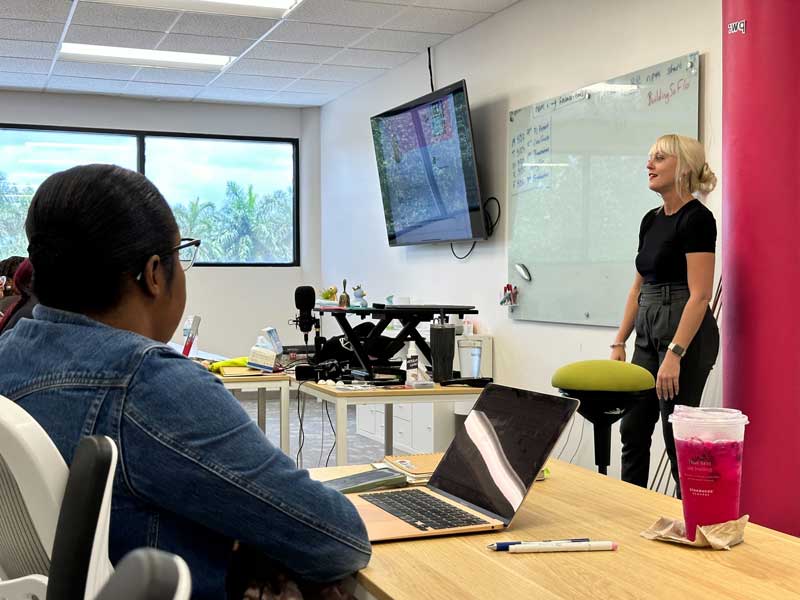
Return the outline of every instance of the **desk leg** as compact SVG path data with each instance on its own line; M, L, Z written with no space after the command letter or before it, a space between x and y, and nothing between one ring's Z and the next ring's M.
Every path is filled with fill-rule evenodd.
M384 431L385 435L384 444L385 442L385 455L390 456L394 454L393 449L393 403L387 403L384 405L385 427Z
M336 412L336 454L337 466L343 466L348 464L347 445L347 402L346 398L335 398Z
M290 387L288 382L285 382L280 389L280 447L282 451L288 455L290 451L290 444L289 439L290 433L289 420L290 398Z
M262 432L266 433L266 399L267 391L263 388L259 388L257 392L257 423Z

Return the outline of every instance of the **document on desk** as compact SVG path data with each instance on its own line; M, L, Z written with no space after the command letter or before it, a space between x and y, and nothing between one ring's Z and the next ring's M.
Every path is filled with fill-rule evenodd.
M254 369L249 367L237 366L224 366L220 368L220 374L225 377L236 377L253 376L266 375L266 373L258 369Z

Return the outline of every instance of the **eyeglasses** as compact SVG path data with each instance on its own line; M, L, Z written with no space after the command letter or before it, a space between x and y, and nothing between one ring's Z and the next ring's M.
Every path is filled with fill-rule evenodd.
M165 257L175 252L178 252L179 260L183 271L186 271L192 267L195 261L201 241L200 239L186 238L181 238L179 244L174 247L168 252L163 254L159 254L160 257ZM136 281L141 281L143 270L135 277Z
M199 248L201 244L201 239L181 238L180 242L172 251L178 253L182 269L185 271L192 267L196 259Z

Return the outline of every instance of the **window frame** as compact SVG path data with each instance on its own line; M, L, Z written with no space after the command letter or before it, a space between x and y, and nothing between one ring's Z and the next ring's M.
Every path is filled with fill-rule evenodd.
M164 137L234 141L291 143L293 154L293 252L292 262L278 263L255 262L249 263L227 262L195 262L193 268L204 267L301 267L300 256L300 169L299 165L300 157L299 138L271 137L161 131L64 126L8 123L0 122L0 129L9 129L62 132L90 133L129 136L136 138L137 152L137 172L146 176L145 167L146 137Z

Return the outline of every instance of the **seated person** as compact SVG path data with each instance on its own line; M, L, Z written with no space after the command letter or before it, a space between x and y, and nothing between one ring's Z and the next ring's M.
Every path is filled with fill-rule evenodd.
M17 269L25 259L20 256L12 256L0 262L0 280L3 284L0 288L0 314L4 314L10 306L16 303L19 299L19 295L14 283L14 276Z
M32 267L29 259L25 259L20 265L14 276L14 285L19 294L16 301L9 306L0 318L0 334L11 329L21 318L32 318L33 307L39 302L32 293L30 288L32 275Z
M119 449L119 465L114 483L109 552L113 564L132 549L147 545L183 556L192 571L193 598L218 599L226 597L226 576L230 563L237 563L234 542L256 550L264 560L302 586L336 581L366 566L372 553L365 528L353 505L343 495L315 481L269 441L215 375L165 345L181 321L187 295L184 269L192 265L197 242L182 241L174 216L162 195L145 176L111 165L85 165L54 174L43 182L32 199L25 226L34 273L33 290L40 301L33 314L0 338L0 393L18 403L43 426L69 464L80 437L99 433L113 438ZM92 274L75 287L75 264L87 264ZM242 597L242 590L228 590L229 597Z

